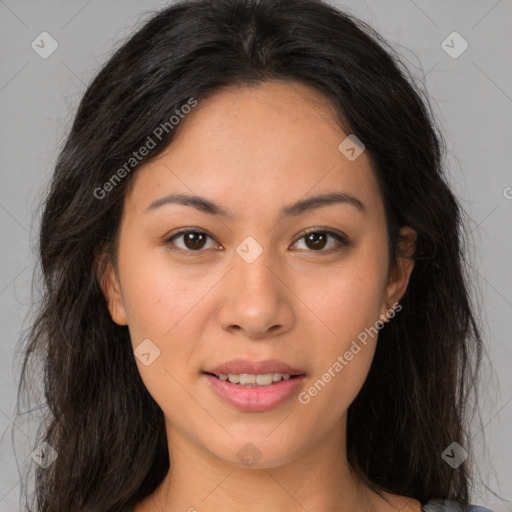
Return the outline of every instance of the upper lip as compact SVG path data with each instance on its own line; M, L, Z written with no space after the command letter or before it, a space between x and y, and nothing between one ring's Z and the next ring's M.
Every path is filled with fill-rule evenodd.
M204 373L209 373L217 375L222 374L260 374L277 373L295 375L302 375L306 373L304 371L293 367L279 360L274 359L261 361L256 362L244 359L235 359L212 368L206 369Z

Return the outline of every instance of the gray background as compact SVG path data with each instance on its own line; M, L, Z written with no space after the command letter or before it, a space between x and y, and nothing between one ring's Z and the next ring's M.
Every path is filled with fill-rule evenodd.
M473 429L478 465L473 502L486 505L498 512L512 509L512 504L500 504L493 493L512 501L512 345L509 334L512 327L512 245L510 233L512 206L511 140L512 100L512 0L434 1L418 0L368 1L354 0L334 5L343 6L378 30L402 56L415 76L424 79L434 110L445 135L449 152L447 163L452 184L469 216L469 223L476 246L472 254L477 282L475 296L482 313L487 351L481 381L482 430L477 423ZM30 325L29 306L39 295L31 293L31 280L34 269L39 214L36 209L47 186L57 154L85 88L115 46L141 24L151 12L165 6L163 1L26 1L0 0L0 156L1 160L0 219L1 232L0 259L1 348L0 367L0 512L18 511L20 486L13 444L13 433L19 464L31 464L31 426L23 416L15 418L15 403L20 361L17 348L22 331ZM49 32L60 46L48 59L42 59L30 46L43 31ZM451 58L440 45L452 31L458 31L470 46L457 58Z

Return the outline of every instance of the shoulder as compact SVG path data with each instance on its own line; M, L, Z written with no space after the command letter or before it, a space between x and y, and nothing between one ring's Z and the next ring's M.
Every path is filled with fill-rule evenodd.
M492 510L483 506L470 504L466 506L457 501L453 500L438 498L430 499L427 503L422 506L421 502L415 499L408 497L384 492L387 503L383 502L377 503L376 510L387 512L495 512Z
M470 505L465 506L458 502L453 500L443 499L432 499L422 507L422 512L494 512L490 509L482 506L469 504Z

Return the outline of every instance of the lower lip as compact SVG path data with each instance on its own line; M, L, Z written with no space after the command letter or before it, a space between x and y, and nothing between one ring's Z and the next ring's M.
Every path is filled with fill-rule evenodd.
M204 374L217 394L232 406L244 411L253 412L259 412L268 410L276 407L291 397L294 393L302 384L305 378L303 375L266 386L256 387L246 387L233 384L209 374Z

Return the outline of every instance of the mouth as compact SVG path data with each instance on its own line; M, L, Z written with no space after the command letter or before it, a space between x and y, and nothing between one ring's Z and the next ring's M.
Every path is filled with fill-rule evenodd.
M212 392L224 402L241 411L248 412L260 412L269 411L291 400L293 396L299 392L306 378L305 374L282 374L278 373L258 374L219 374L208 372L202 373Z

